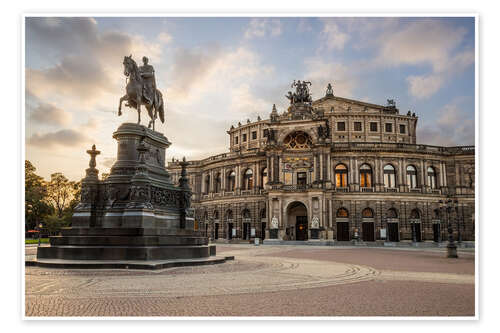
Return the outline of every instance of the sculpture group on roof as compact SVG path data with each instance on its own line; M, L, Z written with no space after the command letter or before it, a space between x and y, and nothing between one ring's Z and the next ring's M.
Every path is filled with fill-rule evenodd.
M298 80L297 82L295 79L291 86L293 89L295 86L295 91L293 94L290 90L287 95L285 95L290 101L291 104L302 103L312 103L312 100L308 85L311 85L311 82Z

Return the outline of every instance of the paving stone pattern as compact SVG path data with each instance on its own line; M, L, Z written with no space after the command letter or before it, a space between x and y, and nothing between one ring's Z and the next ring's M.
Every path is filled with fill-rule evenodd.
M474 253L462 253L458 261L440 261L445 252L425 250L412 251L390 250L380 253L365 248L345 249L310 247L274 246L226 246L218 246L224 255L234 255L236 260L217 265L173 268L156 271L126 270L72 270L26 267L26 316L338 316L402 316L474 316ZM415 261L420 271L396 269L398 257L408 265L408 261ZM376 259L381 255L392 259L391 267ZM33 255L30 248L26 256Z

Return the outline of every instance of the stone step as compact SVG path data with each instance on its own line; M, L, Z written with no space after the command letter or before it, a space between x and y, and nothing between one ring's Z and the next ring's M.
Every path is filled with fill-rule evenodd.
M208 257L216 254L215 245L183 246L138 246L134 247L128 246L60 246L42 247L38 248L37 259L54 259L77 260L158 260L177 259L200 258Z
M50 238L50 243L52 246L65 245L71 245L94 246L100 245L105 246L149 246L184 245L208 245L208 238L204 237L169 236L54 236Z
M187 229L178 229L156 228L62 228L60 233L64 236L183 236L202 237L201 232Z

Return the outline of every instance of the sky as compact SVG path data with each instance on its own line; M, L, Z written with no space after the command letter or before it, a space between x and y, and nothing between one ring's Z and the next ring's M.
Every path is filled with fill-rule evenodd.
M94 143L101 152L97 159L97 167L101 173L108 172L115 160L117 146L112 134L122 122L137 122L137 111L124 107L119 118L117 111L120 97L124 95L126 82L123 72L123 57L130 54L139 65L144 54L155 69L157 88L162 91L166 108L164 125L157 121L156 129L166 135L172 145L167 151L167 161L173 158L199 159L228 151L229 138L226 132L232 125L261 117L267 119L274 103L281 114L290 103L284 96L295 79L311 81L312 98L318 99L324 96L326 85L332 83L335 95L371 103L386 105L386 99L394 99L402 115L411 109L418 117L417 143L448 146L474 144L475 68L474 17L234 17L30 17L25 20L25 132L26 158L35 165L38 174L46 178L55 172L61 172L74 181L83 178L90 159L86 152ZM141 112L142 123L147 125L147 112Z

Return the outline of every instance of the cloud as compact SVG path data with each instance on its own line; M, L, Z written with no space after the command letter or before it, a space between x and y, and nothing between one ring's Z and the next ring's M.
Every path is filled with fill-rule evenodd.
M161 43L166 44L170 43L172 40L172 35L166 32L162 32L158 34L157 38Z
M336 95L347 97L351 97L356 84L356 79L351 70L346 66L340 63L332 61L328 62L319 57L313 57L305 60L306 71L303 78L312 82L311 91L313 95L313 99L318 99L324 96L327 84L332 82L335 96Z
M99 163L108 168L111 168L116 161L116 158L114 157L103 157L101 163Z
M341 31L339 26L334 19L322 19L323 24L323 28L320 34L320 38L322 39L324 44L328 50L334 50L332 49L342 50L347 41L351 38L346 32Z
M51 148L56 146L75 147L81 145L85 143L91 142L91 139L78 131L71 129L63 129L58 131L42 134L34 133L28 140L28 144L34 146L45 148Z
M282 22L278 19L274 19L252 18L245 32L245 38L249 39L256 38L260 38L270 36L274 37L278 36L282 34Z
M410 76L406 79L409 85L409 90L410 94L418 98L427 98L433 95L443 86L444 80L442 76L438 75L423 75L421 76Z
M179 97L184 98L188 96L193 86L198 84L199 85L213 69L216 64L222 55L222 51L218 45L214 44L210 44L203 47L190 49L184 48L180 48L175 51L173 63L173 70L171 76L175 78L174 84L171 90L171 93Z
M375 63L387 66L430 66L432 72L420 75L411 75L406 78L410 95L421 99L428 98L437 92L455 75L464 71L469 66L474 63L474 50L467 48L457 53L458 48L463 44L467 31L464 27L456 27L434 19L405 23L401 23L396 30L391 24L390 29L383 29L375 40L379 48Z
M122 66L123 56L132 54L138 57L147 54L151 59L160 58L161 52L161 43L148 43L141 36L112 31L100 32L97 28L97 22L92 18L41 18L28 18L26 22L26 34L27 44L32 44L31 48L38 52L46 55L46 59L51 59L50 65L39 68L26 68L26 88L27 92L39 98L52 99L60 98L65 99L69 97L77 100L80 105L89 105L103 98L103 94L119 94L123 88L123 70Z
M462 110L460 106L462 104L458 99L438 110L439 117L435 122L422 124L422 126L417 128L417 137L420 143L445 146L464 145L474 145L475 141L475 123L473 118Z
M55 125L66 125L70 123L72 118L71 114L51 104L45 103L41 103L31 112L30 117L31 119L39 123Z

